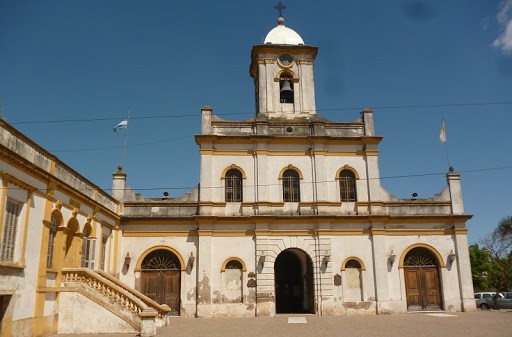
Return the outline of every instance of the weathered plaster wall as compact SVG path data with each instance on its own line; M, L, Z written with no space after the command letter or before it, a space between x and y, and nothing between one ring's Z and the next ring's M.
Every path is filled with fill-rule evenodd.
M82 295L75 292L64 292L60 294L58 329L58 333L133 333L138 332L134 328L105 308Z

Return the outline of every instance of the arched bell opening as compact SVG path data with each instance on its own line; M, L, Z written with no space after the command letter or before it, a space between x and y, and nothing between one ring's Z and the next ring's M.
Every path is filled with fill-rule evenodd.
M292 76L291 75L287 73L283 73L280 77L280 103L294 103L294 91L293 87Z
M314 298L313 265L310 257L302 250L292 248L283 251L279 254L274 263L275 281L276 307L276 313L314 313Z

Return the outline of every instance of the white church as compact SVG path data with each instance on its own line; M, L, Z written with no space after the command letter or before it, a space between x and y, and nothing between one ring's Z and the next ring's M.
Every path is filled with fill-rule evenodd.
M139 332L143 336L153 336L158 327L172 323L171 316L207 318L214 317L257 317L294 313L325 315L365 314L398 314L413 311L475 311L469 258L466 222L472 217L464 213L459 173L446 173L446 188L430 198L400 199L386 191L380 184L378 145L383 138L375 133L372 109L364 109L356 120L340 122L327 120L316 113L314 67L318 47L309 45L280 18L262 44L254 45L251 52L250 73L255 86L256 115L246 121L221 120L210 107L202 107L202 133L195 135L200 157L200 174L197 187L185 195L175 198L146 198L129 188L129 176L121 168L113 174L113 193L109 194L85 178L87 172L77 172L4 121L0 121L0 316L0 336L41 336L57 333Z

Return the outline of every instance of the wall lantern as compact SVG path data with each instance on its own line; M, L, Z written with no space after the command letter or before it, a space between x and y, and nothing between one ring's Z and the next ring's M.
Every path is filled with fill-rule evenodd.
M265 264L266 257L265 255L261 255L259 258L258 262L258 266L261 268L265 267L264 266L264 262Z
M323 266L326 267L327 267L327 266L331 259L331 256L329 252L327 250L324 255L323 262Z
M129 267L131 262L131 258L128 252L127 252L126 256L124 260L124 264L125 264L127 268Z
M191 269L193 268L194 264L194 259L195 259L192 251L188 259L188 267L189 265Z
M453 248L450 252L450 254L448 256L448 260L451 264L452 263L456 260L456 255L453 251Z
M392 267L396 259L396 255L395 255L393 250L392 249L388 257L388 261Z

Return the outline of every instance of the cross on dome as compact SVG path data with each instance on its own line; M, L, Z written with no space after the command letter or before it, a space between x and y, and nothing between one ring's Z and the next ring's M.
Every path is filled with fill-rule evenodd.
M286 6L282 5L281 0L280 2L279 0L278 5L274 6L273 8L279 11L279 17L282 17L282 10L283 10L287 8Z

